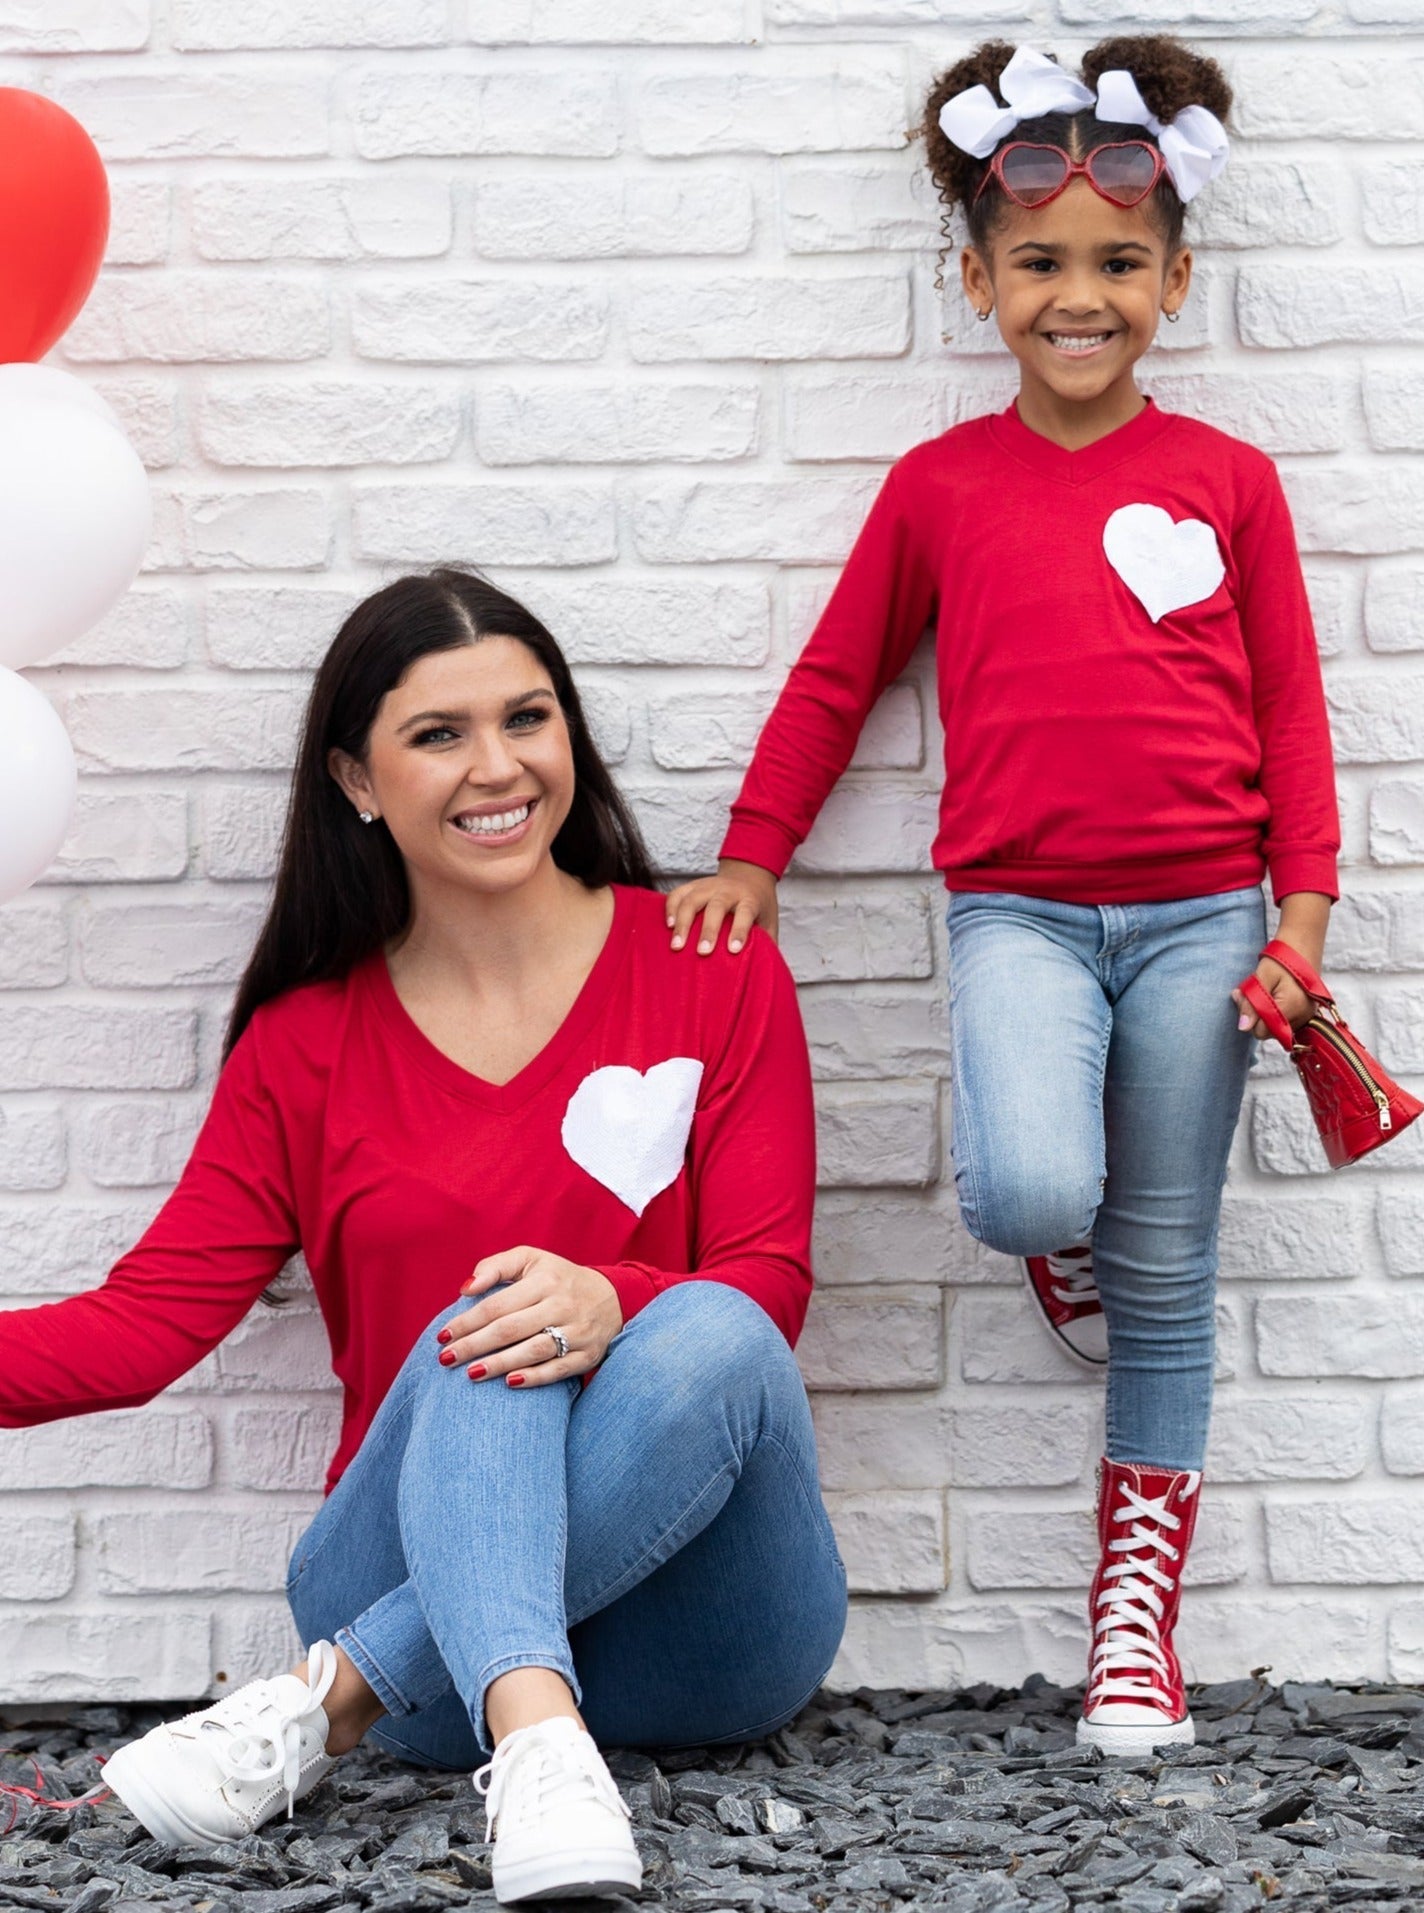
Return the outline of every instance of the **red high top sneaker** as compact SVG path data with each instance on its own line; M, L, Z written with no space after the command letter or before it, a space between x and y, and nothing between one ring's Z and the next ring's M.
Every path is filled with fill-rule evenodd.
M1091 1244L1084 1244L1048 1255L1023 1258L1023 1265L1028 1284L1049 1329L1072 1356L1089 1367L1102 1368L1108 1360L1108 1346L1105 1320L1093 1273Z
M1100 1560L1089 1600L1094 1633L1083 1716L1076 1727L1078 1744L1096 1745L1108 1754L1141 1754L1165 1744L1192 1744L1194 1733L1172 1637L1180 1605L1181 1576L1196 1521L1201 1475L1102 1460L1098 1508Z

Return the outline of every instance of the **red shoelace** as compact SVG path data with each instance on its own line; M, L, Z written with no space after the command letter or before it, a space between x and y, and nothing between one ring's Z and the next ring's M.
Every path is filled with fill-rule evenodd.
M46 1798L46 1782L38 1762L31 1756L31 1764L35 1772L36 1786L30 1787L15 1783L0 1783L0 1795L11 1799L9 1818L0 1833L8 1835L17 1820L22 1800L45 1809L60 1811L70 1811L83 1805L94 1803L108 1795L109 1789L100 1783L81 1796L68 1799Z

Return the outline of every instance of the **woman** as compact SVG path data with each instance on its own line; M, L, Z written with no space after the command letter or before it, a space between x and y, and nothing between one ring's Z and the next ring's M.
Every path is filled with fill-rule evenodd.
M594 1743L698 1743L760 1736L793 1715L823 1679L844 1625L844 1576L821 1502L807 1404L790 1351L806 1309L814 1150L807 1058L789 975L768 938L739 960L687 967L667 949L662 909L636 829L591 741L563 655L537 619L481 578L447 569L390 584L351 613L315 678L272 908L238 993L215 1101L180 1184L144 1238L94 1294L0 1317L0 1426L146 1402L220 1342L299 1247L309 1263L346 1399L328 1498L294 1553L288 1595L309 1660L118 1751L104 1778L157 1838L191 1846L242 1837L308 1791L367 1731L404 1758L442 1768L484 1766L499 1899L637 1886L641 1875L626 1813Z

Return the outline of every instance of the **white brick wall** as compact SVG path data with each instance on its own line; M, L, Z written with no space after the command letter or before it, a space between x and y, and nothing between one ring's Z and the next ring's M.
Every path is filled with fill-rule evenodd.
M677 872L708 861L744 754L891 457L1012 392L1005 354L934 289L933 205L904 136L930 73L991 31L1076 54L1100 32L1182 19L1149 0L713 0L0 0L0 82L48 91L87 123L108 161L116 211L108 269L58 357L114 403L155 475L157 528L146 580L39 682L65 711L85 774L72 837L44 887L0 912L0 1307L84 1289L136 1235L176 1173L210 1084L226 1002L259 914L306 675L348 604L406 564L452 556L488 563L566 639L658 854ZM820 1294L805 1343L831 1501L859 1593L837 1678L916 1682L1077 1674L1099 1396L1036 1330L1009 1265L963 1235L948 1182L942 897L924 868L936 797L927 656L887 698L785 890L785 946L799 976L821 1089ZM1146 384L1279 456L1299 518L1338 737L1348 860L1331 961L1351 1016L1407 1069L1424 1073L1424 386L1413 353L1424 328L1424 60L1409 0L1233 0L1197 12L1240 88L1238 157L1198 210L1203 278ZM1256 1072L1234 1156L1223 1238L1223 1361L1212 1475L1182 1643L1192 1674L1424 1675L1417 1477L1424 1474L1424 1137L1327 1179L1295 1084L1278 1063ZM259 1316L151 1409L0 1437L0 1700L192 1696L286 1652L280 1557L316 1495L335 1426L318 1324L306 1303Z

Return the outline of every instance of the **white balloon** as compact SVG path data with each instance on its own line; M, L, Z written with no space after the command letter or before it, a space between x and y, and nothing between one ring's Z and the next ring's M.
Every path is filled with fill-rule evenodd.
M101 417L123 436L123 428L119 418L110 405L91 387L79 378L52 365L26 362L0 363L0 407L7 406L10 401L28 400L42 403L64 403L78 405Z
M0 398L0 666L12 668L33 664L76 639L95 624L127 590L140 568L150 538L152 511L148 480L139 458L120 431L93 406L32 394Z
M57 713L39 691L12 671L0 669L0 904L32 885L54 859L67 831L78 783L73 748Z

